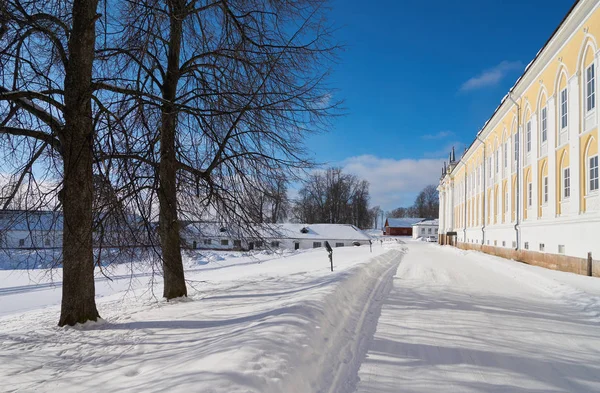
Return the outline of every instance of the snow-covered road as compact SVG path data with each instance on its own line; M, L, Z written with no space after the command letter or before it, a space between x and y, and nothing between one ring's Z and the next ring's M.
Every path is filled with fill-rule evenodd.
M393 282L393 288L383 306L375 335L359 371L360 381L357 392L364 393L419 392L600 392L600 321L598 317L600 298L600 279L546 270L472 252L466 252L424 243L409 243L409 250L399 267Z

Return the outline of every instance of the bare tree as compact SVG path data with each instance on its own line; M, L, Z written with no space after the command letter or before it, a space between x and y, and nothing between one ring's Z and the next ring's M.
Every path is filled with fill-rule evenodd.
M418 194L412 207L405 208L407 207L400 207L390 212L390 217L396 218L411 217L433 218L438 217L439 211L439 203L438 192L435 186L431 185L428 185Z
M266 179L266 184L262 185L260 190L254 190L245 194L242 202L250 214L250 219L256 223L278 223L286 220L290 209L290 203L287 194L287 185L285 179L280 177L273 179Z
M309 223L333 223L352 224L361 228L368 228L373 220L368 208L369 200L369 185L367 181L358 179L355 175L344 174L340 168L329 168L325 171L312 174L305 182L299 193L299 197L294 204L294 214L297 221Z
M379 220L382 214L382 210L380 206L379 205L372 207L370 210L371 219L372 221L371 228L375 229L379 227L378 226Z
M15 167L10 187L17 191L26 181L33 187L39 187L37 169L48 166L61 180L58 196L64 216L63 241L63 293L59 326L72 325L100 318L95 303L92 227L93 179L92 175L94 128L92 110L92 74L96 36L97 0L75 0L71 3L51 0L5 0L0 8L1 17L0 52L0 131L5 158L9 155L21 161ZM4 201L4 207L10 203L14 193L10 192ZM40 207L38 201L27 207L32 208Z
M117 121L112 121L109 142L100 149L104 164L120 168L121 178L113 178L120 190L128 184L132 187L131 193L147 211L152 211L155 194L158 200L159 234L165 280L164 296L168 299L187 295L181 259L180 216L211 217L250 228L256 206L241 203L244 195L270 195L269 182L264 179L295 178L296 172L311 167L311 162L305 158L303 139L307 133L323 129L328 117L337 106L324 82L328 71L325 65L336 47L329 44L330 31L321 17L323 0L276 1L266 0L237 1L153 0L132 0L120 8L118 33L101 53L101 59L119 72L118 76L96 83L97 89L119 96L109 108ZM280 202L275 210L282 211Z

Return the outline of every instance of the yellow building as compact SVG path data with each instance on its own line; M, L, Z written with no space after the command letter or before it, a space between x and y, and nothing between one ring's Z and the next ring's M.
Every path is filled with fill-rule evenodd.
M491 117L477 134L472 144L458 160L452 157L440 180L440 242L455 244L463 248L472 248L550 267L586 273L588 253L600 260L600 196L598 180L599 125L598 92L600 85L597 73L600 60L600 0L579 0L572 8L557 29L507 94Z

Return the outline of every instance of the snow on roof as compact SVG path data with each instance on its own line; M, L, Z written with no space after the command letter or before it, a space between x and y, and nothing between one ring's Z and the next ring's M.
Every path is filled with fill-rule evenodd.
M250 238L259 237L269 239L304 239L327 240L370 240L370 237L364 232L353 225L345 224L295 224L291 223L281 224L255 224L249 229L231 228L212 222L195 222L186 224L184 230L189 233L206 237Z
M431 219L427 220L424 220L415 224L415 226L422 226L420 225L427 226L439 226L439 220L437 219Z
M45 211L6 210L2 210L0 213L0 231L45 231L56 230L61 231L63 228L63 218L61 212Z
M424 220L424 218L389 218L386 220L389 227L394 228L406 228L411 227L415 224Z
M349 224L270 224L264 231L264 237L279 238L306 239L335 240L370 240L370 238L366 233L354 226ZM301 231L304 227L308 231Z

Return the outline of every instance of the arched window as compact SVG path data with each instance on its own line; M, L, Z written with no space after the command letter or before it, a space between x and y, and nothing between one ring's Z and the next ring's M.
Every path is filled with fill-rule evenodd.
M557 75L556 91L557 93L557 132L557 147L567 143L569 138L568 131L569 118L568 111L568 103L569 97L567 86L568 76L564 67L562 67Z
M505 177L507 175L508 159L508 138L506 128L503 133L502 141L504 142L502 144L503 156L502 177Z
M524 146L523 157L523 168L530 164L530 159L532 147L532 125L531 112L529 108L528 103L525 108L523 120L524 128L523 142Z
M596 102L595 101L595 65L596 64L592 63L586 67L585 74L586 79L585 80L585 93L586 103L585 107L587 112L589 112L595 109Z
M588 168L589 178L588 182L589 186L589 192L597 192L599 189L599 175L598 158L598 154L594 155L596 156L589 157L588 161L589 163Z
M585 177L586 183L586 194L589 195L594 194L599 192L599 163L597 143L595 137L590 137L587 142L585 149L585 153L584 157L585 161L585 169L586 173Z
M547 156L548 124L548 110L546 102L547 102L547 95L544 86L542 86L539 96L537 104L538 112L539 116L538 123L539 132L538 130L538 139L539 153L540 157Z
M589 130L597 126L596 113L597 100L596 95L597 69L597 65L594 58L596 51L596 46L593 38L588 36L581 48L578 65L581 77L582 110L583 116L583 131Z
M540 171L541 178L539 194L539 198L542 206L546 206L549 200L549 186L548 169L548 165L545 160Z
M560 128L561 130L565 129L568 125L568 98L567 89L565 86L560 92Z

